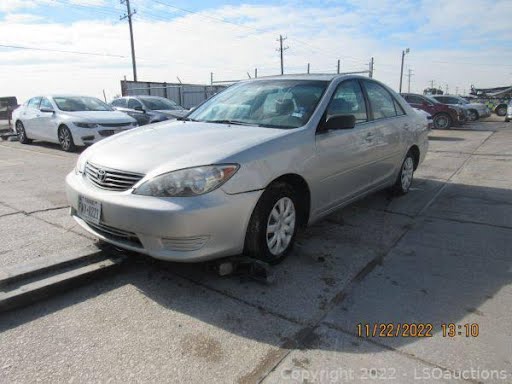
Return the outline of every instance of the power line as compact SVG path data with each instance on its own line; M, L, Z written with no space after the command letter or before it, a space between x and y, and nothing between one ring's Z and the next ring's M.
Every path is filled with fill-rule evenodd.
M0 47L5 48L18 49L29 50L42 51L75 54L79 55L96 56L111 57L122 58L126 58L126 56L101 53L86 52L78 51L62 50L58 49L44 48L31 47L16 45L8 45L0 44Z

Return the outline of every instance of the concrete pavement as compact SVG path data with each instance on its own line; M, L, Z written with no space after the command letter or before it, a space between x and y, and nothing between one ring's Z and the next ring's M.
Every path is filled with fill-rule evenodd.
M426 161L417 172L411 194L393 200L382 191L336 213L301 234L297 248L283 264L275 267L276 283L267 286L237 278L219 278L200 265L179 265L135 257L114 276L103 278L30 307L0 315L0 382L242 382L383 382L512 382L512 332L509 327L512 303L512 225L511 218L512 194L512 125L503 123L474 123L462 130L433 131ZM61 180L72 167L77 155L64 154L50 146L31 146L2 142L0 146L0 165L10 181L0 183L0 227L9 240L0 253L0 266L47 252L91 244L94 240L73 225L67 216ZM414 323L433 323L433 337L357 338L357 323ZM478 337L442 337L441 323L479 324Z

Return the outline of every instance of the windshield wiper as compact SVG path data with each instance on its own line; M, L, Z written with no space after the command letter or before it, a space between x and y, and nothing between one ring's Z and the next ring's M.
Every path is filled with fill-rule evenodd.
M257 126L258 124L251 123L235 120L206 120L202 122L211 123L223 124L240 125L253 126Z
M177 117L176 120L183 121L196 121L196 120L186 117Z

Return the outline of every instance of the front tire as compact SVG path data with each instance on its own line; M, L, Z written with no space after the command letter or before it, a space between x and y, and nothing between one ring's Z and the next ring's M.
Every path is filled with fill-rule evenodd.
M17 121L16 124L16 131L18 138L19 142L22 144L29 144L33 141L27 137L25 129L23 124L21 121Z
M507 105L505 104L501 105L499 105L496 109L496 114L501 117L506 115L507 113Z
M245 253L254 258L261 260L270 264L276 264L282 261L288 254L292 248L295 240L298 224L297 220L300 216L297 210L298 208L297 201L294 190L287 183L274 183L261 196L252 214L246 234L245 245Z
M408 193L412 184L413 180L415 161L414 157L411 151L409 151L404 160L402 164L400 172L394 185L392 191L397 195L404 195Z
M76 151L76 147L74 143L73 138L70 131L68 127L65 126L61 126L58 131L58 135L59 143L62 149L63 150L67 152L72 152Z
M440 114L435 115L433 119L433 123L435 128L438 129L449 129L452 125L452 121L451 117L447 114L443 113L438 113Z
M471 121L475 121L479 119L479 115L477 111L472 109L473 110L469 110L469 120Z

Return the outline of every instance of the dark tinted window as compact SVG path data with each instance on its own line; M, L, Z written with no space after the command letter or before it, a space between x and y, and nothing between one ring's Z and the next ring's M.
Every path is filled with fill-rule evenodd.
M130 109L134 109L138 108L140 109L142 108L142 104L137 100L132 98L128 100L128 108Z
M327 117L334 115L354 115L356 119L356 122L366 122L368 119L364 97L358 81L354 80L349 80L341 83L336 90L330 103L327 109Z
M118 98L120 99L116 99L111 102L111 105L115 107L119 107L124 108L126 107L127 103L126 99L122 98Z
M365 86L373 113L374 119L378 119L392 117L396 117L395 103L393 98L389 92L385 88L378 84L374 82L369 81L365 81Z
M413 95L407 95L406 99L407 101L408 102L412 104L422 104L425 100L419 96Z

